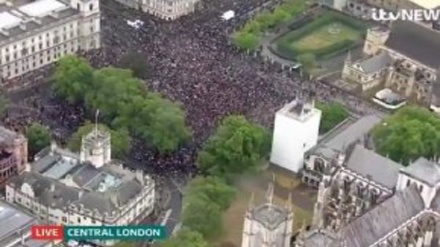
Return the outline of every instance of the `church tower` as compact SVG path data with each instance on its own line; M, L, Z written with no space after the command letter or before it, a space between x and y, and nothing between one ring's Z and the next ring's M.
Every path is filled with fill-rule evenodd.
M96 117L95 128L88 134L82 138L81 148L80 153L80 161L83 162L87 161L92 163L96 167L98 168L111 161L111 137L109 132L98 128L98 124L97 121L99 112L97 112Z
M314 102L299 97L292 102L288 104L277 112L275 118L271 155L270 159L271 163L280 166L296 173L297 173L303 168L304 160L304 154L317 144L319 135L319 128L321 117L321 111L314 107Z
M273 204L273 184L270 184L268 190L265 203L255 208L252 195L249 207L245 215L242 242L242 247L291 247L291 243L293 219L293 213L289 196L289 203L284 207Z

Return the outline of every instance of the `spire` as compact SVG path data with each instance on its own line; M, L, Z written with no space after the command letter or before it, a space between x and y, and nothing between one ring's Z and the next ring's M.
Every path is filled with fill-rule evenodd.
M255 194L253 193L252 192L249 202L249 210L252 210L254 207L254 198Z
M351 64L352 60L351 50L349 50L345 59L345 63L347 64Z
M99 113L99 109L97 109L95 116L95 135L98 135L98 127Z
M286 203L286 209L290 212L292 212L292 196L290 192L288 195L288 199Z
M273 179L270 183L269 181L268 189L266 193L266 196L267 204L268 202L271 207L273 203L274 184L275 180L275 174L273 174Z

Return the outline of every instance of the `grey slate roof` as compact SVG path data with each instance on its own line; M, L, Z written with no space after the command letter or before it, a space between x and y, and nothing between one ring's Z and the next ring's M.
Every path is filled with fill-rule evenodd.
M265 203L253 209L251 212L252 217L259 222L264 225L272 229L274 229L281 223L289 216L289 212L288 210L273 204Z
M433 199L430 206L431 209L439 213L440 213L440 191L437 191L436 194Z
M394 188L397 182L399 171L402 166L395 162L372 151L365 148L361 145L356 145L353 150L348 159L347 164L347 168L365 177L371 177L372 180L390 189Z
M363 71L367 74L373 73L387 67L391 64L392 60L393 59L389 56L388 52L382 52L382 53L360 61L356 63L358 64Z
M409 21L394 21L392 25L390 36L385 44L388 47L401 53L430 67L435 69L440 67L440 34L413 22Z
M304 247L311 247L332 246L338 242L336 236L332 236L335 234L330 233L330 232L319 229L320 230L314 230L311 232L309 232L304 241Z
M413 186L409 186L405 190L396 192L392 197L386 200L350 223L341 229L346 240L347 246L354 247L364 247L369 246L379 239L387 234L420 212L424 209L424 203L417 189Z
M363 138L374 126L382 121L382 118L376 115L369 115L361 118L352 124L330 139L322 142L314 153L322 155L328 158L334 158L334 156L348 146L354 143L358 140Z
M401 170L406 174L407 174L412 177L422 181L428 184L429 185L433 186L440 182L440 165L433 161L428 160L425 158L421 157L407 167Z
M28 227L36 222L34 218L3 202L0 202L0 243L5 238L23 228Z

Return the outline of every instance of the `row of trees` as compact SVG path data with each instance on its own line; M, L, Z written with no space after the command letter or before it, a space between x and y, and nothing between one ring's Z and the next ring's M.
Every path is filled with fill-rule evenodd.
M257 171L270 151L270 136L264 128L258 125L250 123L243 116L228 116L220 124L214 135L209 138L198 155L197 164L200 168L210 175L207 177L198 177L191 181L185 189L184 196L182 216L182 230L174 237L162 243L162 247L194 246L201 247L208 247L208 241L221 235L223 231L222 213L228 209L236 197L236 189L229 184L233 181L233 178L249 171Z
M180 105L164 98L159 94L147 91L142 81L134 77L131 70L110 67L94 70L84 59L73 56L66 56L59 60L53 79L53 89L56 94L72 104L83 104L89 112L99 109L102 118L106 124L119 133L129 132L133 136L138 136L161 152L165 153L174 151L179 145L191 138L191 133L185 124L185 115Z
M401 162L405 166L410 164L410 162L415 160L420 157L431 158L440 157L440 118L435 114L424 108L407 106L401 109L387 118L373 129L372 134L376 149L379 153L397 162Z
M256 15L253 19L249 21L238 31L233 34L233 41L238 48L245 50L256 50L258 46L262 33L268 32L286 23L304 11L306 7L306 1L302 0L287 0L282 4L277 7L272 11L267 10L260 13Z

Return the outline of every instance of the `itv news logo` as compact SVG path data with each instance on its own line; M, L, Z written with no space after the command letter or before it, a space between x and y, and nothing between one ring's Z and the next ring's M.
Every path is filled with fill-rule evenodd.
M31 227L31 238L37 240L50 240L54 241L59 240L67 241L72 240L140 240L163 239L166 237L166 232L163 226L140 225L138 226L67 226L45 225L36 225Z

